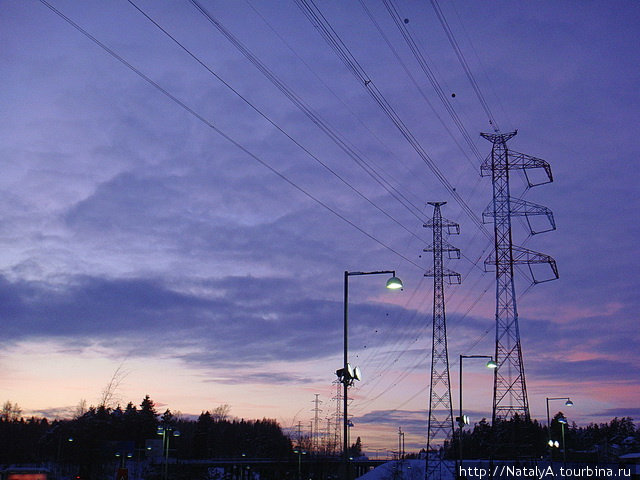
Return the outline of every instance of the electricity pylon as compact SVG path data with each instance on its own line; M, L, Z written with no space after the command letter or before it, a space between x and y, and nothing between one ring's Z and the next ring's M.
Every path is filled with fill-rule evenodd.
M492 176L493 200L483 214L483 220L491 218L494 224L494 252L485 262L485 268L495 265L496 279L496 333L495 360L498 366L494 371L493 407L492 419L494 426L497 419L508 419L517 414L526 419L530 418L519 330L514 279L514 265L527 265L535 283L557 279L558 273L555 261L552 257L512 244L511 217L524 216L532 235L556 229L553 214L548 208L510 196L509 175L510 170L522 170L529 187L553 182L550 165L544 160L509 150L505 143L517 134L517 130L510 133L480 133L493 145L491 153L481 166L481 176ZM550 265L552 276L542 279L537 278L532 265L544 263ZM541 228L537 224L537 215L545 218L549 225Z
M313 410L314 414L314 419L312 425L311 448L313 454L318 454L320 445L319 438L320 440L319 431L319 413L323 411L318 407L322 402L319 398L319 394L315 394L315 399L313 402L315 406Z
M343 399L342 392L343 385L341 381L337 379L331 382L336 385L336 395L332 398L335 402L336 406L335 411L332 417L333 422L333 438L331 442L332 454L336 451L342 443L341 431L342 417L342 412L341 407Z
M460 283L460 274L444 268L443 253L447 251L449 258L460 258L460 251L443 239L443 229L446 228L448 234L459 234L459 228L458 224L442 218L440 208L445 202L429 202L434 208L433 218L423 226L433 229L433 244L423 250L433 252L433 268L427 272L425 276L434 278L433 319L433 331L430 394L425 475L425 480L440 480L455 475L455 466L444 460L444 443L452 443L454 426L453 421L447 341L444 290L444 278L446 277L449 283ZM438 455L430 455L432 450L438 449Z

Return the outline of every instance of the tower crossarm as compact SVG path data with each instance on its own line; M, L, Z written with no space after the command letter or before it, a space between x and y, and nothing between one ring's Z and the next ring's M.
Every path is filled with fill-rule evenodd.
M434 252L438 247L443 252L447 252L449 253L448 257L451 259L460 259L460 249L450 244L445 240L443 238L441 248L432 244L422 250L425 252Z
M460 228L458 223L449 220L444 218L440 218L438 224L442 226L443 230L446 229L446 233L450 235L455 235L460 234ZM435 220L431 219L423 224L423 227L428 228L432 228L437 225L433 223Z
M527 222L531 234L533 235L550 231L555 230L556 228L553 212L547 207L520 199L511 197L509 200L509 211L506 213L512 216L524 216ZM483 223L488 223L493 222L495 218L500 218L501 212L496 211L493 202L487 206L482 215ZM548 225L533 225L530 218L528 218L534 216L546 216Z
M558 279L559 275L556 262L551 256L531 250L526 248L512 245L512 259L511 263L514 265L528 265L534 283L543 283L549 281ZM551 275L547 278L540 278L539 272L533 270L532 266L538 264L548 264L551 270ZM502 261L496 262L495 251L484 261L485 271L493 271L491 267L502 263Z
M444 279L446 276L448 284L461 284L461 274L460 274L449 269L443 269L442 272L437 272L433 269L429 269L424 275L426 277L435 277L441 275Z
M552 182L553 177L550 165L547 161L533 156L510 150L505 150L506 155L489 155L484 161L481 166L481 176L491 176L495 167L495 162L498 161L501 167L510 170L523 170L529 187L532 187ZM544 174L539 178L534 178L531 170L541 169Z

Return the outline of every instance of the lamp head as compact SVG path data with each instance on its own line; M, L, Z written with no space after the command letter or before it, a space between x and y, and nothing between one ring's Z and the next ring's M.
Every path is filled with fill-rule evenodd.
M498 366L496 362L492 359L491 359L486 363L486 367L492 369L496 369Z
M397 277L393 275L386 283L386 288L394 290L401 289L403 288L403 284L401 280Z
M566 403L565 401L565 406L569 406L569 407L574 405L574 403L569 399L567 399Z

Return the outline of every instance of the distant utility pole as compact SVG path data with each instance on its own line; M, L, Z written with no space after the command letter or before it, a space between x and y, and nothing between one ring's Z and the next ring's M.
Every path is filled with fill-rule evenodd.
M425 476L425 480L439 480L455 476L455 466L444 460L444 442L451 444L453 437L454 425L453 421L447 341L444 290L444 278L446 277L449 283L460 283L461 279L460 274L444 268L443 252L447 252L449 258L460 258L460 251L444 240L442 230L446 228L448 234L459 234L459 224L442 218L441 207L447 202L429 202L434 208L433 218L423 226L433 229L433 244L423 251L433 253L433 268L424 275L434 278L433 325L430 395ZM438 450L437 456L430 454L431 450Z
M399 427L398 430L398 442L399 460L404 460L405 454L405 439L404 441L405 432L403 432L401 427Z
M483 220L490 219L494 222L494 253L485 260L485 266L495 266L496 278L496 317L495 360L498 366L494 371L493 408L492 423L499 419L509 419L516 414L528 420L530 416L519 330L514 279L514 265L527 265L535 283L557 279L558 273L555 260L549 256L512 244L511 218L515 216L524 217L532 235L556 229L553 214L548 208L510 196L509 170L522 170L529 188L554 181L547 161L509 150L506 144L518 131L508 133L481 133L481 136L493 144L491 154L481 165L481 176L492 176L493 200L483 214ZM551 269L551 277L539 279L531 266L537 264L548 264Z
M312 438L311 447L313 454L318 453L319 449L319 434L318 436L319 428L319 413L323 411L318 407L322 402L319 398L319 394L315 394L315 400L312 402L316 405L312 410L314 413L314 417L312 430Z

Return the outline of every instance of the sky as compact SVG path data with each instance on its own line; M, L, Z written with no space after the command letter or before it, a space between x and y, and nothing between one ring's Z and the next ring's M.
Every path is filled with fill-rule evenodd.
M446 310L453 408L457 409L459 354L492 354L495 346L495 275L482 265L491 250L492 224L481 225L482 213L491 200L491 179L480 175L480 165L492 148L479 132L518 131L508 148L548 161L555 181L528 190L520 173L511 174L511 194L551 208L558 229L530 237L521 219L513 219L513 243L550 255L557 261L560 279L534 285L527 269L516 271L519 323L531 416L546 421L546 397L570 397L575 405L565 414L579 426L627 415L639 420L638 387L640 376L638 207L640 5L636 2L479 2L456 0L439 4L466 72L431 3L412 1L317 2L194 1L0 1L0 159L0 401L18 402L24 413L65 419L83 402L97 406L107 384L115 377L114 404L139 403L147 393L164 410L192 416L228 403L233 417L277 419L283 427L309 429L318 393L321 428L336 410L335 370L342 365L344 271L395 270L406 286L401 292L384 289L385 275L349 277L350 362L361 367L363 378L351 391L352 437L360 436L367 451L393 450L401 426L408 451L425 445L431 344L433 280L424 274L432 267L431 230L423 226L434 213L428 202L443 202L442 215L460 225L461 233L446 240L462 250L462 259L447 261L446 267L462 274L462 285L446 286ZM464 361L464 408L474 422L491 415L492 376L480 362ZM350 70L304 12L316 7L352 62ZM398 26L405 28L419 55L413 55ZM552 412L567 408L552 400Z

